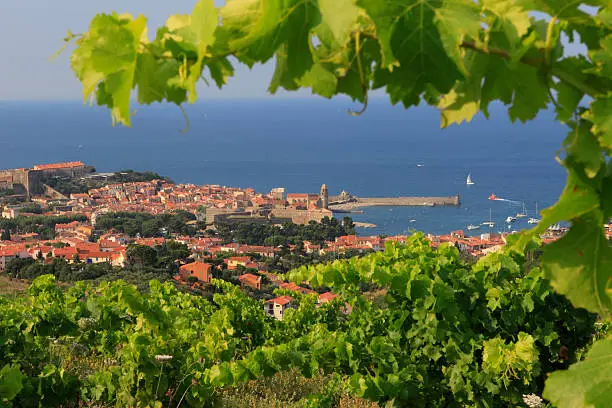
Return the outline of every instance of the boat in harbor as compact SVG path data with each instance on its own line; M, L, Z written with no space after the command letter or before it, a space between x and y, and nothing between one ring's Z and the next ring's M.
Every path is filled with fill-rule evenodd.
M522 212L516 214L515 218L526 218L528 216L526 208L524 201L522 204L523 208Z
M508 216L506 219L506 223L510 224L511 223L517 220L516 219L516 218L512 216Z
M486 221L482 223L482 225L486 225L492 228L496 225L494 224L496 223L492 222L491 209L490 210L490 214L489 221Z
M529 225L530 224L536 224L540 222L540 219L533 217L528 220ZM536 210L535 214L537 217L538 213L538 205L536 201Z
M471 177L471 173L469 173L466 180L466 185L472 185L476 184L472 181Z
M476 225L468 225L467 228L467 230L475 230L480 229L480 226Z

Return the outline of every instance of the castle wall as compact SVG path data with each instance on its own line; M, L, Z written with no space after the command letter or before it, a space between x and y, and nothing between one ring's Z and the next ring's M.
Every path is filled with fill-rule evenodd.
M16 195L36 195L44 193L44 186L42 182L42 171L34 170L19 168L21 169L0 170L0 188L9 188L14 190Z
M307 224L311 221L319 222L325 217L331 218L333 215L332 211L324 209L308 210L298 210L290 208L276 208L271 210L270 215L271 217L291 219L293 223L298 224Z

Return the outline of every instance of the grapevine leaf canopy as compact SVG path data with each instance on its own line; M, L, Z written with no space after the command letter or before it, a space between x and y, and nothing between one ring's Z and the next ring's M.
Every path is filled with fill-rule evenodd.
M196 83L201 79L222 88L233 74L236 62L250 66L274 59L275 69L268 90L308 88L326 98L343 93L367 105L367 92L383 87L393 104L401 103L407 108L424 102L440 109L443 126L470 120L480 111L488 118L490 102L498 101L507 107L510 120L528 121L552 104L559 119L571 129L562 149L564 157L561 161L568 171L568 183L557 204L544 212L540 225L517 241L513 247L520 250L535 236L554 223L566 220L573 224L566 238L545 249L545 269L555 288L592 312L609 315L612 271L603 225L612 215L612 176L608 162L612 144L612 6L608 0L402 0L390 1L368 0L228 0L224 6L215 8L213 0L198 0L191 14L171 16L152 39L148 36L145 17L102 13L93 19L88 31L78 37L71 65L83 87L84 98L109 107L114 122L130 126L130 95L134 88L139 104L168 101L177 104L196 101ZM586 47L584 55L567 55L561 40L562 34Z
M612 287L610 276L612 268L612 249L598 227L600 220L596 219L589 222L582 219L577 221L567 235L554 243L550 244L544 256L544 262L547 266L549 276L555 289L564 294L572 301L574 305L598 312L605 315L612 309L612 298L605 292Z
M572 366L567 370L551 373L544 390L544 397L551 401L554 405L560 408L583 407L604 407L609 405L612 391L612 340L608 339L597 342L582 361Z

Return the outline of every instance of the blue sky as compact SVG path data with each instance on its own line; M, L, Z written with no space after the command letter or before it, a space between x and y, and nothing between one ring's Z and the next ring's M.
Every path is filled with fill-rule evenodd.
M49 62L48 58L62 46L62 40L69 29L76 33L85 31L91 18L97 13L115 11L136 14L141 13L147 16L149 30L153 30L164 23L169 14L190 13L196 0L106 0L102 1L82 0L0 0L0 36L3 40L0 49L3 56L0 60L0 100L75 100L81 98L81 89L69 66L69 49L54 61ZM266 89L273 70L273 64L269 63L264 66L256 66L251 71L239 65L235 76L222 91L212 88L201 89L199 96L205 98L250 98L267 96ZM292 95L307 95L308 92L281 93L285 96Z

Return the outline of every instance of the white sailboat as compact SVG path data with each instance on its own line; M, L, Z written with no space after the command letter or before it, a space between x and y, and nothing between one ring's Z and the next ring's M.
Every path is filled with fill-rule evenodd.
M540 219L533 217L528 220L529 225L530 224L536 224L540 222ZM536 210L535 214L537 218L538 215L538 205L536 201Z
M471 173L469 173L467 177L466 184L467 185L472 185L476 184L472 181L471 177Z
M496 225L494 224L496 223L492 222L491 209L490 210L490 216L489 221L486 221L481 224L483 225L487 225L491 228L492 228Z
M528 216L527 212L524 201L522 204L523 208L522 212L516 214L516 218L524 218Z

